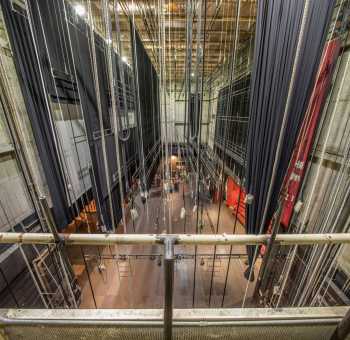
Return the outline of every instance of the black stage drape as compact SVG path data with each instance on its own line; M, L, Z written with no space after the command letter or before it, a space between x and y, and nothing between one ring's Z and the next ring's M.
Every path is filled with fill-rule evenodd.
M252 234L264 232L276 208L280 190L288 165L300 126L304 116L313 87L331 17L334 4L334 0L311 0L309 9L306 13L306 26L301 32L301 26L306 0L287 1L281 0L260 0L258 4L255 42L254 63L252 73L250 107L250 119L247 146L247 162L246 185L247 192L253 196L253 202L247 205L247 233ZM296 55L299 34L304 37L301 45L299 62L296 66L295 79L295 85L292 89L290 100L287 111L286 105L290 83L291 83L293 66ZM276 152L284 115L286 115L286 128L281 143L281 153L276 156ZM276 177L272 179L275 156L277 168ZM248 248L250 264L253 258L252 248ZM271 184L272 189L270 199L268 193ZM264 222L263 217L266 208L267 212Z
M1 0L1 4L6 25L14 57L14 62L28 114L31 124L39 155L50 193L53 206L53 213L56 224L60 228L66 226L71 220L71 213L69 207L68 196L65 188L64 177L60 165L60 161L55 142L55 136L51 126L49 107L46 103L46 93L43 87L36 54L28 20L26 14L19 6L17 9L15 4L8 0Z
M45 173L54 207L54 214L58 227L65 227L73 218L65 187L65 175L60 167L61 161L57 147L54 142L55 136L54 121L50 126L51 113L45 104L45 95L49 102L57 102L81 105L91 157L91 164L92 188L102 222L110 230L112 226L109 200L111 198L115 223L121 219L121 206L116 157L115 132L112 127L111 106L111 91L108 80L106 59L107 47L105 40L95 33L95 46L90 46L90 30L85 20L77 15L71 5L63 0L50 1L46 0L28 0L28 6L30 10L38 54L44 83L43 88L26 11L17 6L13 11L11 0L1 0L5 18L14 52L14 58L39 153ZM159 126L158 81L156 72L139 38L137 38L137 51L139 76L138 80L141 105L141 121L130 127L130 138L122 144L125 152L126 172L121 175L126 176L130 182L140 165L137 151L150 155L146 160L146 174L149 185L159 159L159 153L154 153L160 137ZM103 129L105 136L108 170L108 175L105 170L102 148L101 128L99 120L91 54L91 48L96 48L97 65L102 111ZM128 113L135 111L134 78L132 70L127 64L123 63L126 88L127 108ZM124 110L121 87L121 79L118 66L120 57L114 52L112 60L119 91L115 87L118 108ZM141 151L137 146L141 123L145 148ZM107 188L107 175L110 179L111 193ZM124 177L123 190L127 190Z
M130 21L130 26L132 42L133 65L135 71L135 95L138 96L140 113L136 107L139 141L142 137L143 145L143 151L141 146L139 146L140 160L140 176L144 191L149 188L158 167L160 156L159 141L160 143L160 132L158 84L158 78L157 73L146 51L137 31ZM145 157L144 168L146 178L143 178L143 170L142 157Z

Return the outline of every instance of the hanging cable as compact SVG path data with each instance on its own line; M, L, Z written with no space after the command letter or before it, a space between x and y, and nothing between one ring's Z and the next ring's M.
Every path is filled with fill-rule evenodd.
M64 0L63 5L64 17L64 21L66 24L67 35L69 47L69 52L67 46L67 55L72 55L72 63L73 73L70 72L71 75L74 75L74 80L77 85L77 90L80 110L83 118L84 126L86 129L86 123L85 118L87 114L84 109L82 103L82 96L78 82L77 71L75 60L74 56L75 56L73 49L72 40L66 6L68 5ZM93 182L92 184L95 188L97 187L96 182L96 176L94 167L91 167L90 169L92 176L90 176ZM101 211L100 202L102 202L101 197L99 197L98 190L96 190L96 196L97 206L100 208L97 210ZM99 218L104 226L105 222L102 213ZM75 37L78 44L78 51L79 49L79 40L76 35ZM76 57L80 62L79 54L77 52ZM89 157L91 160L91 153L89 147ZM77 34L76 30L73 31ZM84 88L85 92L87 90Z
M205 68L204 69L205 61L206 26L207 6L207 0L204 0L204 4L200 1L199 4L199 8L197 27L197 62L197 72L201 70L201 75L197 74L197 79L200 75L201 82L200 97L196 94L195 100L197 104L197 109L195 114L198 115L198 119L196 120L199 125L197 128L199 129L197 136L197 176L196 187L197 185L196 201L195 203L198 207L200 196L200 178L201 156L202 123L203 103L204 74ZM192 306L195 306L196 273L197 261L197 245L195 245L194 269L193 280L193 293ZM198 233L199 211L197 207L196 214L196 234ZM204 5L204 14L203 33L202 32L202 5ZM198 100L200 100L200 110L198 110ZM200 63L201 68L202 69L198 68Z
M310 1L305 1L301 22L301 25L298 37L295 55L293 65L290 82L289 83L288 92L284 112L282 123L278 139L277 147L275 155L274 160L270 183L269 187L262 219L259 231L259 235L261 233L265 225L268 208L271 197L277 171L278 164L278 160L280 157L282 145L283 140L286 132L287 118L287 114L291 102L291 98L292 92L295 86L296 86L295 81L297 67L301 56L300 51L302 44L305 38L305 29L310 8ZM244 296L242 304L242 309L245 303L249 285L254 271L254 264L256 260L258 255L258 248L260 247L256 246L254 251L253 262L252 262Z
M282 295L285 288L288 277L297 252L298 246L294 246L288 253L287 260L284 265L283 272L284 278L282 282L279 297L277 302L277 306L280 304ZM328 114L329 105L331 101L330 100L325 103L324 113L321 118L321 122L319 123L319 127L316 138L314 143L316 144L320 137L320 131L326 128L325 123L325 118ZM305 183L309 183L310 167L310 163L308 169L306 172L302 186L300 192L300 196L302 196ZM334 73L337 77L339 73L340 68L344 55L344 50L342 50L340 56L338 57L339 61L337 65L336 69ZM343 6L343 0L338 9L336 17L339 18L341 14L342 4ZM300 222L300 226L296 232L298 233L303 232L304 225ZM314 194L313 188L309 197L309 202L311 202ZM333 85L328 96L331 98L335 87ZM330 37L334 36L336 25L334 24ZM328 124L327 130L329 134L332 124ZM311 154L311 160L314 156L315 150L313 150ZM308 206L304 216L308 215L309 206ZM313 181L313 186L317 182L317 178ZM323 159L323 154L321 151L321 159ZM301 286L301 282L299 282L299 287ZM319 167L320 167L322 162L321 161ZM327 138L325 144L327 144Z
M131 132L130 131L130 124L129 119L128 106L126 98L126 87L125 82L124 67L122 57L122 45L121 41L120 20L118 10L119 0L114 0L114 14L116 34L117 48L119 54L118 61L119 72L120 76L120 80L122 87L122 95L124 112L123 114L125 121L123 126L121 118L121 113L118 115L119 119L119 139L124 142L128 141L130 137ZM118 91L117 83L116 82L115 86ZM126 130L126 134L123 133ZM124 130L124 125L126 128Z
M62 106L55 79L53 72L53 70L49 48L48 47L46 35L42 19L40 8L38 3L36 3L39 16L41 30L43 35L45 48L48 59L50 66L50 74L55 92L55 95L57 99L61 121L64 122L65 127L68 131L63 114ZM63 155L64 162L66 169L65 173L68 178L70 182L72 192L74 197L73 206L75 205L76 215L79 216L78 198L75 192L69 168L67 164L64 156ZM73 138L73 142L78 162L80 173L83 174L78 149L75 140L74 129L72 123L72 117L68 106L67 104L67 109ZM59 139L58 138L60 148L58 152L65 153L62 145L63 141L60 133L58 133ZM82 197L84 203L84 197L87 192L87 188L85 185L84 176L82 179L84 190ZM84 213L85 211L85 206L88 205L88 200L87 198L84 204ZM88 225L88 229L90 230L89 219L86 219ZM69 74L71 74L69 63L68 64ZM64 41L61 40L62 46ZM77 108L76 113L78 117ZM58 12L56 15L59 17ZM65 49L66 53L67 51L66 47Z
M108 72L109 86L111 98L111 110L113 117L115 147L117 162L117 169L118 173L121 210L122 210L122 218L124 233L127 233L127 228L125 210L124 206L125 202L124 198L123 185L121 164L119 138L118 133L119 129L117 115L118 117L117 107L117 103L115 94L117 85L117 80L113 71L113 61L112 59L114 54L113 45L113 40L108 0L103 0L102 6L106 33L107 43L107 68ZM130 137L130 133L128 137Z
M141 112L140 99L139 79L138 68L138 60L136 42L135 15L133 11L131 16L132 28L132 40L134 55L133 53L134 63L134 77L136 92L135 90L136 96L136 107L137 105L136 113L138 117L138 129L139 133L140 153L139 152L140 157L141 179L141 191L146 193L147 187L145 164L144 149L143 136L143 132ZM132 0L131 6L134 6L134 1Z
M98 71L97 64L95 37L93 17L91 4L91 0L87 0L88 14L89 38L90 54L92 64L94 84L97 102L97 107L100 129L102 152L104 168L106 179L109 207L111 218L112 227L112 231L115 232L116 231L112 198L111 187L110 173L109 173L107 153L106 147L105 134L104 124L102 112L101 96L100 92Z

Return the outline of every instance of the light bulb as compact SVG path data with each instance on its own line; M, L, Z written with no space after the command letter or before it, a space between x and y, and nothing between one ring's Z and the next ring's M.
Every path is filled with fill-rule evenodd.
M85 16L86 12L86 10L84 6L80 4L76 4L74 7L74 9L77 15L81 16Z

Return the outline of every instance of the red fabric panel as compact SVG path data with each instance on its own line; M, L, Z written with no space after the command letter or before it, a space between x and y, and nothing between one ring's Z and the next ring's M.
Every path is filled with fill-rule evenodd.
M299 191L306 167L305 167L316 130L318 119L322 111L323 104L327 96L332 77L332 72L338 56L340 48L340 39L335 39L326 43L314 89L309 103L308 110L303 122L296 144L283 186L283 193L285 196L283 204L283 208L281 218L281 224L284 228L288 227L293 211L295 201L298 196Z
M228 177L226 185L226 205L232 207L233 209L233 213L234 217L236 215L237 207L238 206L238 212L237 217L241 224L245 226L245 198L246 194L244 188L240 188L240 186L235 182L233 178L229 177ZM239 200L239 204L238 205L238 200Z

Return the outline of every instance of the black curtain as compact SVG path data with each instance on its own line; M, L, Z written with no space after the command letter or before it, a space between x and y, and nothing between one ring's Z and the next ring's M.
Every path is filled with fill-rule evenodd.
M71 6L67 6L70 35L76 74L76 80L80 95L86 129L90 150L92 165L92 182L94 194L103 223L107 229L112 229L112 222L109 201L111 199L114 218L116 223L120 220L122 216L120 195L118 177L116 150L114 132L111 125L112 121L111 112L111 99L107 71L106 55L107 51L107 46L104 40L95 33L95 46L90 46L90 29L83 19L77 16ZM100 98L102 110L103 129L105 133L105 144L107 157L108 173L105 170L102 148L101 127L99 122L97 100L94 84L91 48L96 48L97 67L100 90ZM117 60L118 56L114 53L113 57L114 65L117 65ZM109 175L111 192L108 192L107 181ZM122 183L124 192L126 183Z
M130 27L132 39L132 45L133 61L134 71L137 67L137 80L135 76L135 94L138 98L140 105L140 112L137 114L138 136L143 139L143 150L139 146L140 156L141 184L148 190L158 167L160 158L159 147L160 139L159 110L158 85L158 78L157 73L146 51L137 31L130 21ZM143 165L141 161L142 157L141 152L145 158L145 183L143 183L142 168ZM138 109L136 108L137 113Z
M306 0L289 1L281 0L260 0L258 4L255 43L254 64L252 72L250 107L250 118L247 149L247 167L246 184L247 192L253 196L253 202L247 205L247 233L257 235L260 231L264 232L276 208L280 190L288 165L300 126L304 116L314 84L334 4L334 0L311 0L309 10L306 14L306 22L305 29L301 32L301 26ZM300 50L300 58L296 68L295 79L295 85L291 94L289 109L285 112L288 93L292 75L293 64L295 59L299 33L303 38ZM282 151L277 158L277 171L274 181L272 175L276 152L284 114L286 114L286 131L282 141ZM272 195L268 201L268 192L272 184ZM252 250L250 246L248 252L252 261ZM268 212L264 222L263 219L265 208Z
M90 172L93 191L102 222L108 230L112 228L112 222L109 201L111 199L115 222L119 221L122 217L119 185L118 181L116 149L114 133L112 128L111 105L111 90L109 86L106 57L107 49L106 42L98 34L94 34L95 46L90 46L90 30L86 22L76 14L73 7L63 0L58 0L53 2L45 0L29 0L41 47L46 41L48 51L43 50L41 59L44 65L48 65L47 61L49 52L54 78L50 74L50 70L46 68L47 86L51 99L74 103L81 104L84 117L86 132L90 150L92 168ZM102 148L101 128L98 113L96 92L94 85L92 57L92 48L96 49L97 67L99 82L102 113L103 129L105 133L105 143L108 167L107 174L105 169ZM128 106L130 110L134 106L131 86L133 79L131 70L124 64ZM119 71L117 68L119 56L114 53L112 59L114 70L117 77L117 82L121 87ZM126 149L130 150L135 142L133 135L126 143ZM116 101L119 108L123 106L123 99L119 96ZM131 159L135 157L135 153L127 154L127 167ZM129 180L134 169L133 163L128 170ZM107 181L107 175L110 180L111 192L108 192ZM122 185L125 193L125 181ZM41 32L45 32L45 39Z
M51 114L45 101L50 99L45 98L47 94L43 87L33 41L26 13L19 7L8 0L1 0L1 5L14 57L14 62L29 118L30 120L39 155L51 196L53 207L53 213L56 224L60 228L65 227L72 219L71 213L69 207L68 196L65 189L64 176L61 169L59 156L56 148L54 132L52 129L50 120Z
M189 106L189 129L191 132L191 136L195 136L195 134L199 134L199 115L201 108L201 104L200 95L198 94L192 94L190 95ZM196 97L197 99L197 112L196 109ZM197 141L197 138L195 138L195 141Z

